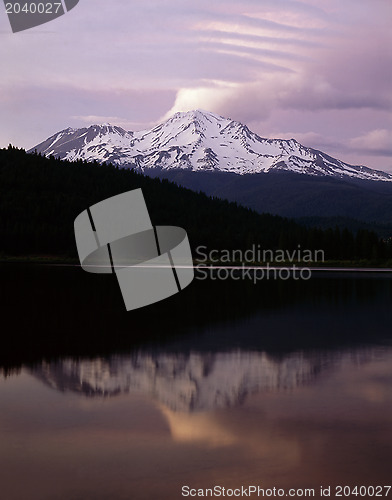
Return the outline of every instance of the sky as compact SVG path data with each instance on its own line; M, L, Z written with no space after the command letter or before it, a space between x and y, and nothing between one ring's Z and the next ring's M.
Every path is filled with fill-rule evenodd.
M0 147L12 145L29 149L55 133L68 127L82 127L97 123L111 123L133 131L150 128L178 111L202 109L242 122L262 137L296 139L304 145L316 148L346 162L392 172L392 0L383 0L81 0L73 10L51 22L13 35L4 9L0 4L0 54L2 65L0 76Z

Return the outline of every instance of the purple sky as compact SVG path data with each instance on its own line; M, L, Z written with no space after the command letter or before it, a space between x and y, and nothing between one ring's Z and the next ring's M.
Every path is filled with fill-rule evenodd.
M148 128L177 111L204 109L243 122L262 137L295 138L305 145L314 147L345 161L392 172L392 0L386 0L113 0L80 0L79 5L69 13L50 23L21 33L12 34L4 9L0 7L0 53L2 64L0 79L0 148L12 144L28 149L67 126L81 127L87 124L109 122L131 131Z

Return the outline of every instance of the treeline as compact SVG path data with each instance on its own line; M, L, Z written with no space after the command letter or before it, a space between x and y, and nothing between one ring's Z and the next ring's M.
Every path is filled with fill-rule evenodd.
M327 260L360 260L385 261L392 258L392 241L383 241L372 231L360 230L355 233L337 228L324 230L304 227L292 220L268 214L261 214L228 201L218 199L180 187L166 180L154 179L135 172L110 165L82 161L70 162L41 156L37 154L28 154L23 150L11 146L0 150L0 255L29 255L46 254L62 256L77 257L73 229L73 223L76 216L89 206L109 197L133 189L142 188L153 225L177 225L186 228L193 248L202 245L212 249L247 249L257 244L266 249L296 250L300 244L303 249L324 250Z

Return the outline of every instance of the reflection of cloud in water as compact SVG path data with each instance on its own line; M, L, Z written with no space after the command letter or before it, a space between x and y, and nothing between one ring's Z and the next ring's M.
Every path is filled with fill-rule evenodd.
M258 414L254 420L254 415L248 415L244 422L242 412L240 417L233 415L227 420L223 412L196 412L192 413L176 412L162 405L161 410L169 427L171 436L174 441L181 443L201 443L212 448L219 447L226 447L230 450L246 450L246 455L264 459L275 459L282 463L293 465L299 461L301 454L301 446L296 438L285 433L280 434L276 432L270 422ZM239 430L237 422L241 422Z
M355 351L321 351L310 353L297 352L274 358L263 352L192 353L188 354L135 352L129 355L116 355L104 358L76 360L68 359L52 362L43 362L32 369L31 373L43 382L56 390L77 392L92 397L104 397L133 392L141 392L148 394L171 411L182 412L204 411L241 405L248 394L270 391L292 390L299 386L311 381L325 369L337 368L348 363L361 363L377 358L377 349L359 349Z

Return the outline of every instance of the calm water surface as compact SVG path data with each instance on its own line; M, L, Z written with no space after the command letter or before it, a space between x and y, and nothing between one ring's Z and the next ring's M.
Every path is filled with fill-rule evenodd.
M79 269L3 266L1 271L3 289L0 370L0 498L5 500L180 499L182 485L196 488L258 486L265 488L315 488L315 498L319 498L320 486L330 486L333 498L336 485L363 486L392 484L392 338L391 323L392 283L389 275L318 275L305 283L196 282L182 294L144 310L125 313L117 289L105 278L83 274Z

